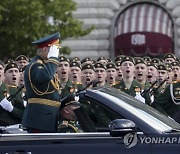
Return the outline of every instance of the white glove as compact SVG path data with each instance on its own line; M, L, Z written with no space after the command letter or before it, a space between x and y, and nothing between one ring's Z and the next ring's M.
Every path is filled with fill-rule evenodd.
M4 110L9 111L7 112L12 112L13 110L13 108L12 103L5 98L0 102L0 104Z
M145 103L145 99L142 97L140 93L136 93L136 94L135 98L140 101L144 103Z
M59 54L59 50L58 46L54 45L52 46L51 46L49 50L48 54L47 58L48 56L48 60L50 57L54 57L58 58Z

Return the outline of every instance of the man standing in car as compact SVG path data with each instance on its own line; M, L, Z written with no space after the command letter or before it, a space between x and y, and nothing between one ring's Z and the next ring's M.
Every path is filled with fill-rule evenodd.
M59 32L54 34L53 34L40 39L32 43L37 45L38 48L37 55L27 66L25 69L24 75L27 101L28 103L24 112L22 123L22 125L26 127L29 133L52 132L57 132L58 111L61 104L60 102L59 85L58 80L56 75L55 77L56 70L59 64L58 55L59 57L59 47L60 49L59 40L60 36Z

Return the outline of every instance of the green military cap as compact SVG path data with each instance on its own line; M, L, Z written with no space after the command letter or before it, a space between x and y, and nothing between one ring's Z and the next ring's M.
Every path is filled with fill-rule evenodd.
M175 61L170 64L173 66L180 66L180 63L176 61Z
M82 66L82 70L89 69L95 70L94 65L90 64L86 64Z
M122 63L126 61L131 61L134 65L135 63L135 62L133 58L129 56L126 56L122 59L121 64L122 66Z
M75 61L79 61L80 63L80 61L79 57L73 57L71 60L71 62Z
M4 68L5 65L4 62L0 60L0 66L1 64Z
M5 72L10 69L13 68L17 68L19 71L19 68L17 64L13 62L12 63L8 63L5 68L4 71Z
M152 63L160 63L161 62L160 59L156 58L154 58L150 61L152 61Z
M117 67L121 66L121 62L119 61L118 61L115 63Z
M109 58L107 58L107 62L109 63L110 62L114 62Z
M97 62L94 66L96 68L102 68L106 70L107 69L106 66L105 66L101 63Z
M5 62L5 64L14 63L16 62L12 59L7 59Z
M96 64L96 60L93 60L92 58L92 63L93 65Z
M60 46L59 43L60 33L58 32L56 33L55 33L51 35L46 36L37 40L31 43L38 45L36 46L39 48L41 48L49 46L56 45Z
M120 55L115 58L115 62L118 62L119 61L120 63L125 56L124 55Z
M92 62L92 59L88 57L84 58L81 62L81 64L82 64L89 61Z
M149 56L145 56L144 58L143 56L144 61L149 62L151 61L151 58Z
M30 60L24 55L18 55L20 56L16 57L15 61L16 59L16 61L25 60L29 62Z
M108 69L112 68L116 69L116 67L114 63L110 62L106 64L106 68Z
M157 65L151 61L152 62L147 62L147 66L152 66L156 68L157 70Z
M176 60L176 56L174 54L170 53L166 54L163 58L165 60L167 58L174 58L172 59Z
M60 56L59 58L59 62L63 62L64 61L70 63L70 61L67 57L63 56Z
M172 65L168 63L165 63L167 70L172 70Z
M142 58L140 57L136 57L135 60L135 65L142 63L143 64L147 65L146 61Z
M104 57L99 57L97 60L98 63L100 60L105 60L106 61L108 60Z
M159 63L157 66L158 70L167 70L167 68L165 64L163 63Z
M70 67L80 67L78 68L82 69L81 64L79 62L75 61L74 62L70 62Z

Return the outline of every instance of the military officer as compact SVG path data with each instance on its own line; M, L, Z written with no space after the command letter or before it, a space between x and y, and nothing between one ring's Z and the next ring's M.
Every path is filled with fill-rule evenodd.
M25 55L19 55L15 60L17 64L20 69L24 69L22 68L25 67L27 64L28 66L29 60Z
M15 94L17 92L18 88L19 78L20 78L19 69L16 63L8 63L4 70L5 80L4 84L3 82L0 88L0 101L1 99L0 105L3 109L0 113L0 125L8 126L9 125L17 124L21 123L22 118L24 110L23 99L20 94L20 92L15 95L12 99L13 100L8 101L7 99L11 94L11 96Z
M59 43L60 34L58 31L57 33L44 37L31 43L36 44L38 49L37 54L26 67L25 70L24 75L27 101L28 103L25 109L22 122L22 125L28 129L26 130L30 133L51 132L57 132L57 123L59 108L61 103L60 102L59 85L57 77L55 74L60 61L58 60L60 44Z
M118 89L132 96L137 98L139 100L143 102L145 102L144 98L140 95L141 90L140 86L141 87L134 78L135 64L135 62L133 58L129 56L127 56L123 58L121 62L121 67L123 75L123 77L122 81L119 81L121 82L117 84L113 86L113 87Z
M98 82L97 87L101 87L105 85L106 85L106 79L107 75L106 68L107 70L106 66L99 62L94 65L95 69L95 78L96 78Z
M91 64L86 64L82 66L82 82L84 86L87 86L91 81L95 79L95 69L93 65Z
M4 66L5 66L3 62L0 60L0 86L4 81Z
M83 132L81 127L79 123L75 113L74 114L74 110L79 108L80 107L80 103L76 101L72 101L68 102L62 103L63 104L60 109L60 119L58 127L58 132L63 133L74 133Z
M107 74L106 81L107 85L112 86L116 84L117 84L116 81L116 79L117 73L115 64L111 62L107 63L106 65L107 71L106 69Z

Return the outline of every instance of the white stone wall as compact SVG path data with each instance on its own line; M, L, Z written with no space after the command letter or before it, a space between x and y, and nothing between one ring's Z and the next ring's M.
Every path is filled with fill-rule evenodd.
M62 46L68 46L70 47L72 51L70 57L78 56L82 59L87 56L96 59L101 56L107 57L107 58L111 56L110 52L114 52L112 50L111 44L113 44L110 36L111 30L111 25L114 24L113 22L115 18L115 15L121 7L125 7L129 3L140 1L138 0L130 0L132 1L124 0L74 0L77 4L77 9L73 14L75 18L79 20L84 22L83 28L87 28L91 26L91 25L95 25L95 29L88 35L77 39L73 38L70 38L64 41L63 40ZM180 56L180 0L154 0L154 2L158 2L166 8L168 9L168 10L172 15L175 22L175 31L177 31L175 39L176 55Z

